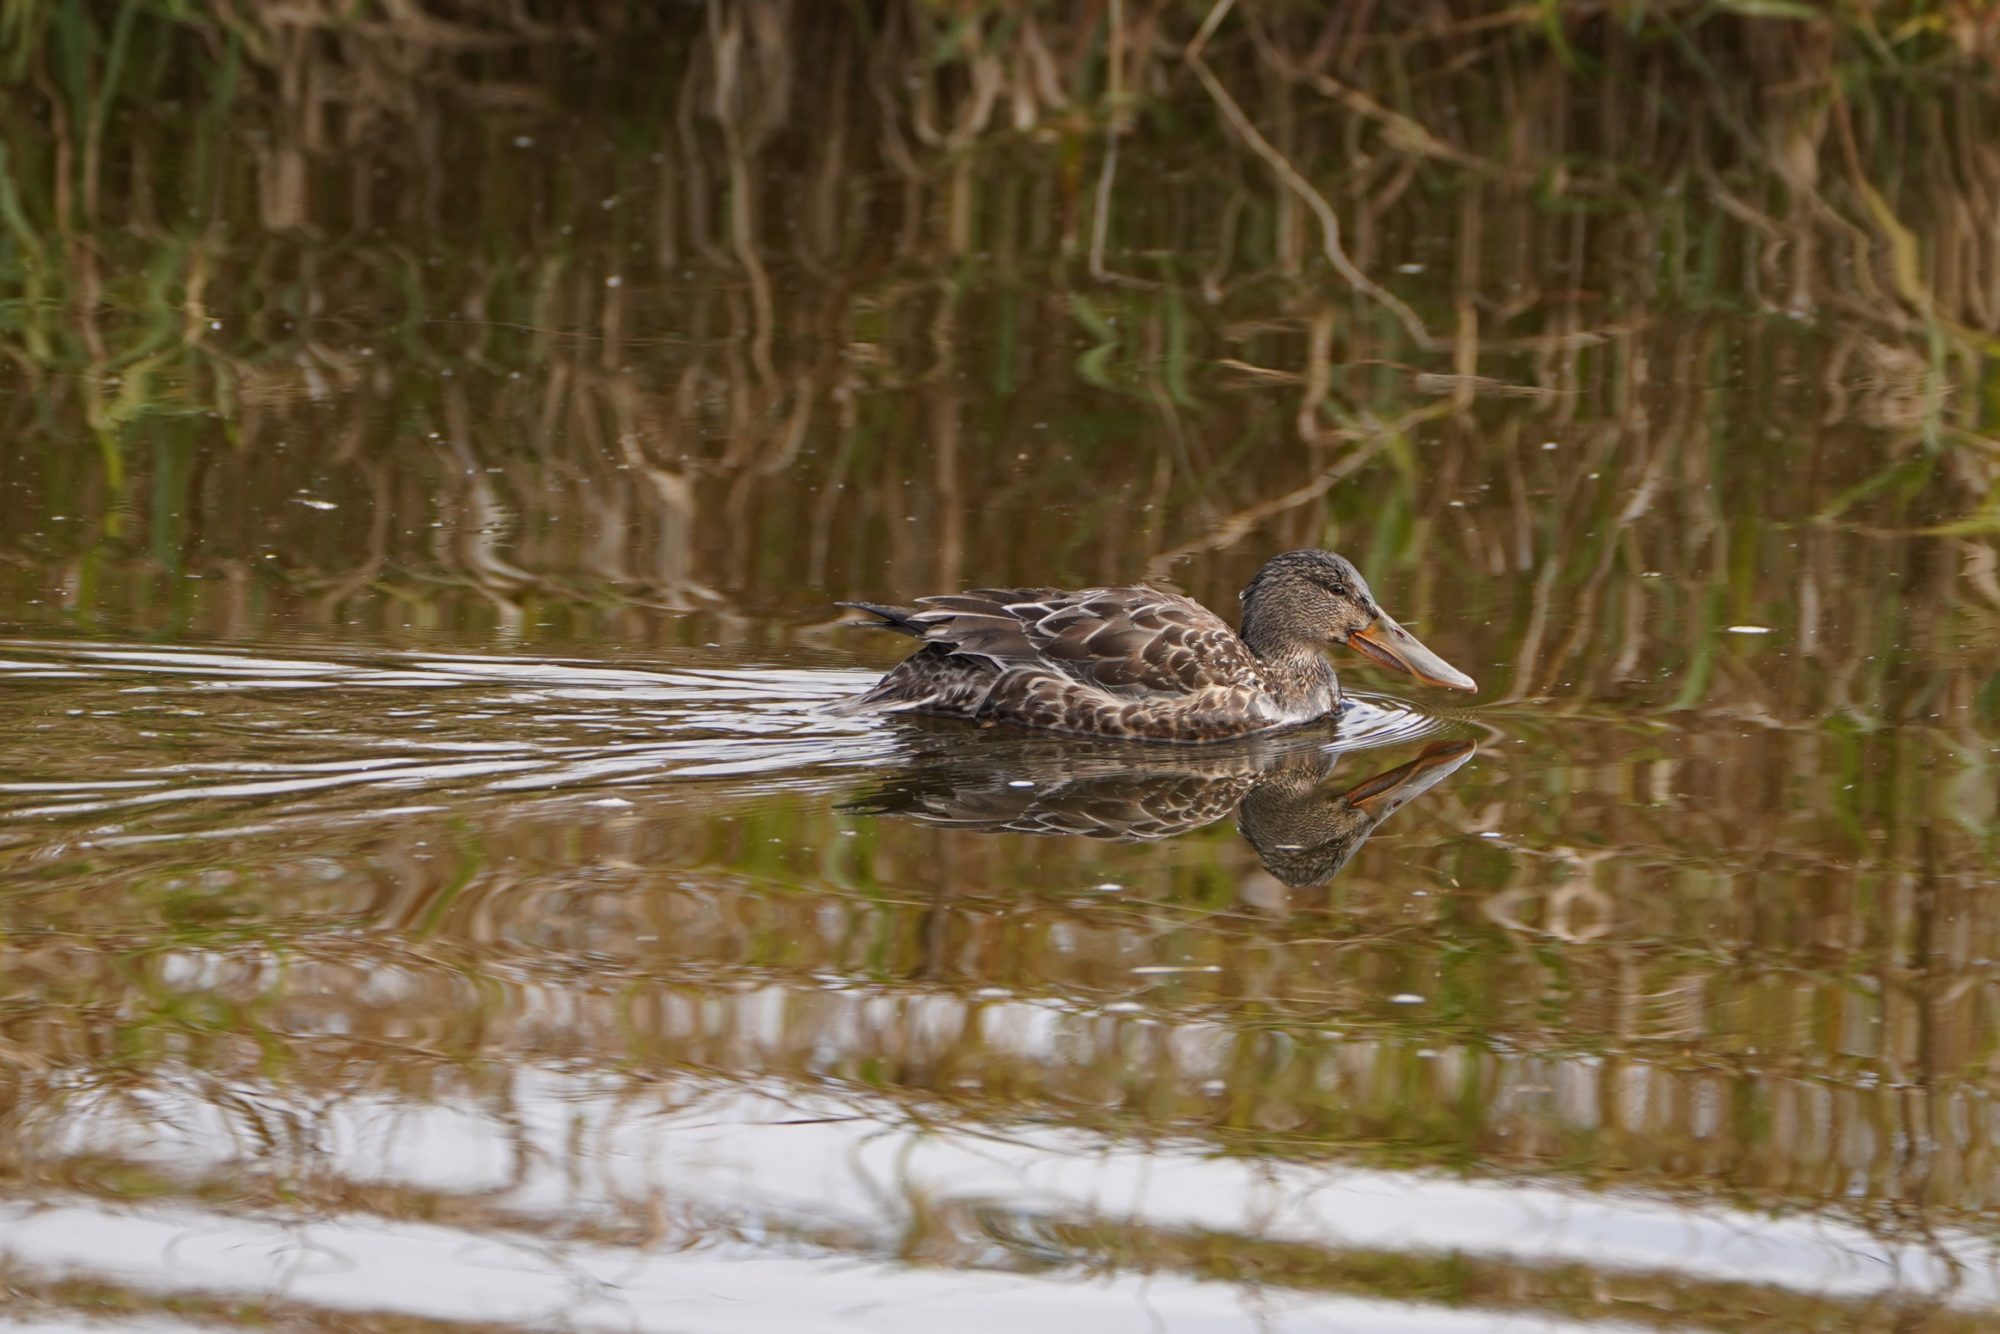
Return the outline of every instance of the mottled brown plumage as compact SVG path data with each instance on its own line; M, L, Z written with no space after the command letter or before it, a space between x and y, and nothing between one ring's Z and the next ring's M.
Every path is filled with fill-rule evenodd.
M1341 692L1321 645L1341 641L1432 684L1471 691L1473 681L1435 656L1377 606L1364 580L1349 562L1330 552L1303 549L1267 561L1242 594L1244 616L1241 634L1191 599L1143 585L1066 591L1047 588L981 589L921 599L915 608L844 602L879 619L875 623L926 641L919 650L866 693L837 707L843 712L898 711L964 718L1066 733L1179 742L1212 741L1310 722L1336 710Z

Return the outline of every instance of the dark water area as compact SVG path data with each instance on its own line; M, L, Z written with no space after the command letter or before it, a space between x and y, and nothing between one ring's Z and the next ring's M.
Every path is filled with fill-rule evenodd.
M41 1329L1267 1330L1983 1330L2000 1306L2000 229L2000 88L1981 6L1881 6L1860 26L1775 5L1665 6L1619 23L1586 6L1182 7L1130 1L1083 7L401 5L0 5L0 741L0 1327ZM835 711L910 643L847 625L836 606L991 585L1159 584L1222 612L1268 555L1306 545L1345 552L1391 612L1482 690L1447 696L1335 650L1350 704L1335 721L1209 747L1113 743Z

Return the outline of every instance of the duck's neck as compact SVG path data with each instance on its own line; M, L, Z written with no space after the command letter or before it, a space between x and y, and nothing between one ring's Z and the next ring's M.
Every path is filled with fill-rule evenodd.
M1316 704L1329 709L1340 696L1333 668L1317 643L1299 641L1295 638L1259 634L1256 621L1247 619L1242 634L1246 645L1261 662L1274 693L1288 702Z

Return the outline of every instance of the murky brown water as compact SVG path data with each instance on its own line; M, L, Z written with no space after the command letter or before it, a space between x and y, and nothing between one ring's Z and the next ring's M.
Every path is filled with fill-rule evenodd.
M50 1327L1158 1330L1979 1329L1999 1304L2000 566L1993 542L2000 173L1983 85L1788 102L1832 58L1753 23L1680 48L1574 29L1609 72L1583 85L1545 40L1335 34L1296 71L1231 18L1190 58L1180 17L1134 3L1111 91L1084 35L1003 25L908 77L930 10L889 5L884 28L727 3L626 37L666 53L654 73L549 31L221 25L192 39L152 16L136 22L108 116L89 118L115 30L49 30L88 54L9 91L11 317L0 410L0 1274L16 1321ZM1353 556L1390 610L1485 689L1449 699L1343 658L1358 703L1333 727L1192 751L825 714L897 657L901 641L840 626L832 604L991 584L1167 580L1220 609L1269 553L1308 544ZM1344 251L1387 299L1341 279L1313 205L1226 125L1233 107L1342 211ZM1396 91L1398 60L1447 72Z

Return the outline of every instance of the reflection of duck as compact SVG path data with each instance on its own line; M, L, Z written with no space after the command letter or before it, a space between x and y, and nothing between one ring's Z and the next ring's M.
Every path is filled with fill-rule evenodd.
M985 589L921 599L916 609L842 602L877 617L881 626L924 640L926 644L866 693L837 707L843 712L898 711L966 718L1069 733L1184 742L1211 741L1309 722L1335 711L1340 689L1320 646L1339 641L1431 685L1470 691L1476 683L1434 654L1378 607L1364 579L1347 560L1326 551L1300 550L1273 557L1242 592L1243 623L1240 635L1209 610L1185 597L1143 586L1065 591L1047 588Z
M1471 741L1431 742L1412 760L1335 792L1322 787L1338 757L1321 747L1257 748L1139 768L1140 756L1092 755L1054 770L1015 751L999 764L985 763L972 770L950 762L910 772L854 806L876 813L891 813L946 827L985 831L1079 836L1118 841L1153 841L1192 831L1236 811L1239 828L1273 876L1293 887L1315 886L1335 876L1382 820L1459 768L1477 749Z

